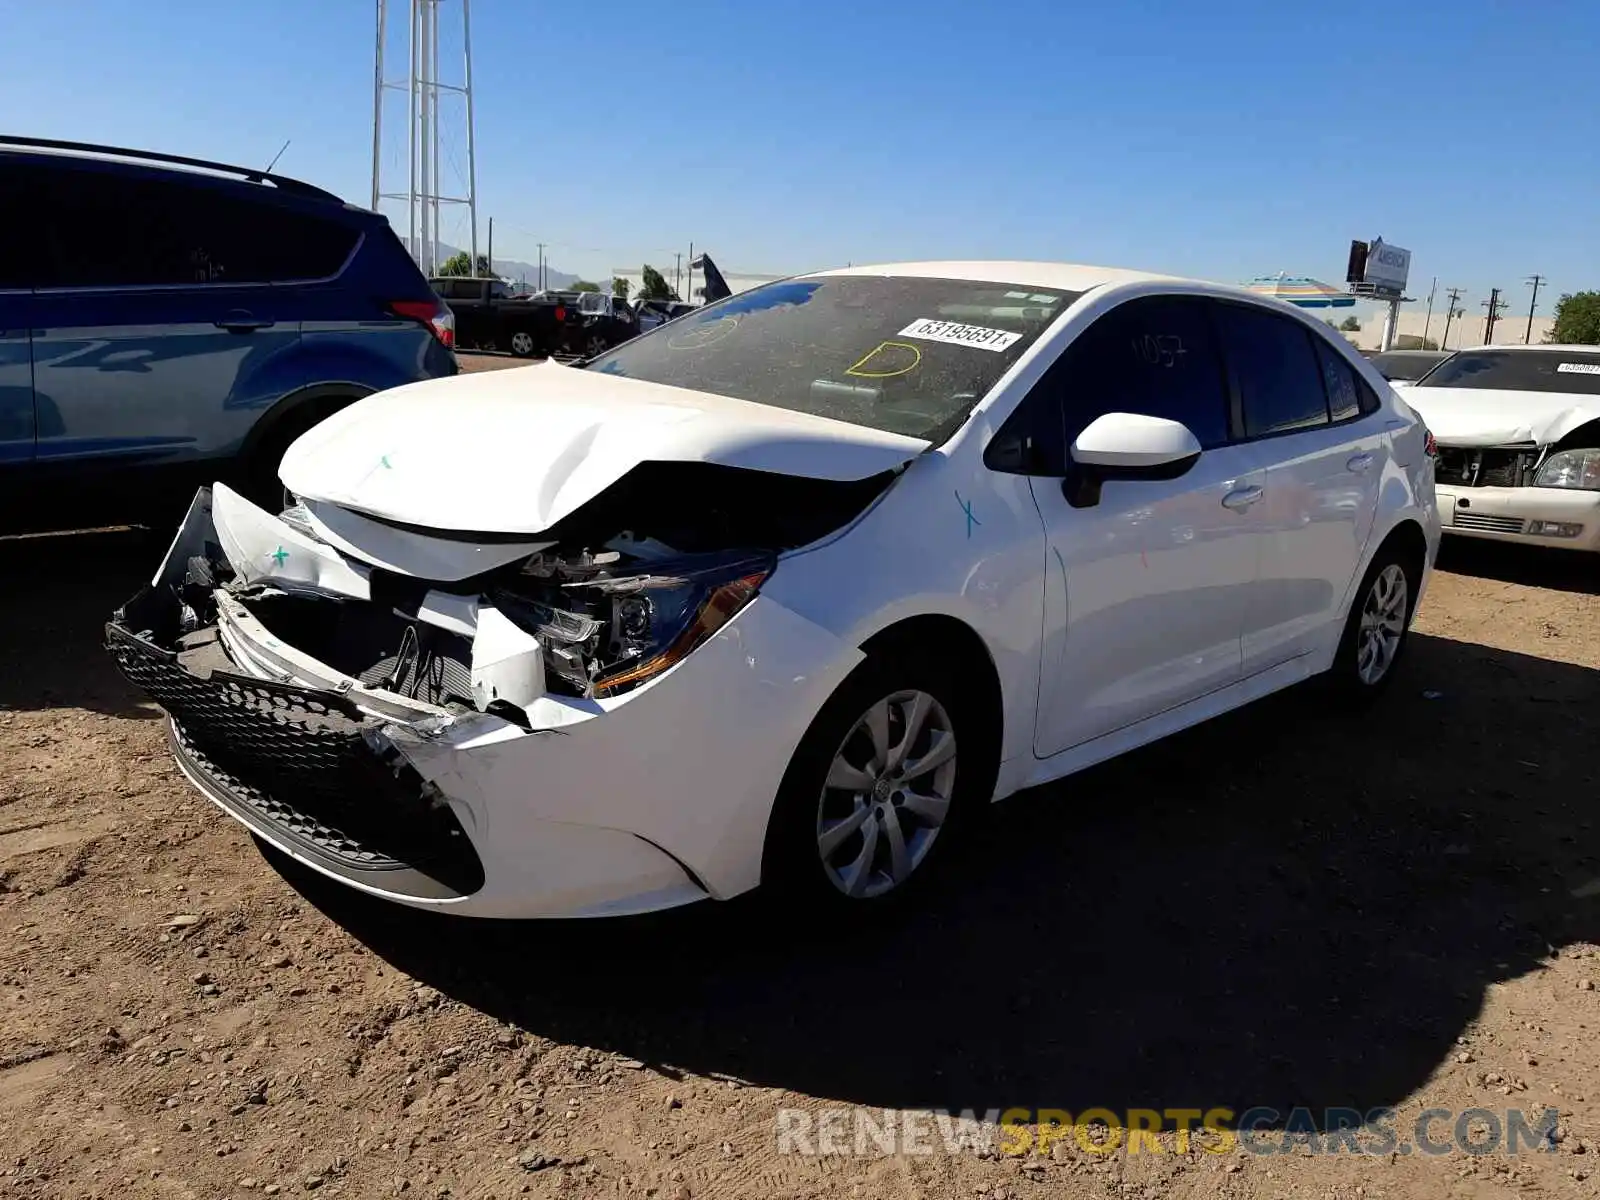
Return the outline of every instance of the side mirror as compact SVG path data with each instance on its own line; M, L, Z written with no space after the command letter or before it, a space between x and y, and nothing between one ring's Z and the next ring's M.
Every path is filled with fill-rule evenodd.
M1063 482L1063 493L1073 507L1091 507L1099 502L1102 482L1109 480L1165 480L1177 478L1188 472L1198 460L1203 450L1194 434L1181 422L1138 414L1115 412L1100 416L1080 433L1071 446L1072 472Z

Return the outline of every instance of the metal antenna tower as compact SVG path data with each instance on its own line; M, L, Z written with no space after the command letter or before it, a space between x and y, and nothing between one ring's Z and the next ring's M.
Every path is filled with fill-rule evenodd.
M450 0L376 0L376 40L374 82L372 208L377 211L384 200L405 202L404 231L410 251L426 275L434 276L442 263L439 251L441 205L466 205L469 216L471 273L478 273L475 144L473 111L470 0L455 0L460 14L463 75L459 84L440 81L440 6ZM467 157L465 196L446 195L441 180L440 134L447 121L441 101L445 95L459 97L464 108ZM408 167L405 191L384 190L383 163L385 102L390 93L404 93L408 98L404 124ZM391 39L391 8L408 20L403 47L408 73L401 79L386 77L386 48Z

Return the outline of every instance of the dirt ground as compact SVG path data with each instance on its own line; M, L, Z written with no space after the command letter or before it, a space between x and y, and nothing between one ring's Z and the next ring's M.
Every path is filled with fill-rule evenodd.
M964 865L962 888L913 913L831 940L752 905L704 906L642 921L482 926L431 919L367 902L275 861L182 782L166 756L159 714L123 684L100 647L100 624L160 559L166 538L125 532L0 544L0 1197L511 1196L1014 1198L1101 1196L1380 1197L1593 1196L1600 1192L1600 768L1600 566L1453 546L1426 601L1402 676L1374 714L1335 717L1304 689L996 808ZM1047 1155L777 1153L780 1108L1212 1108L1396 1108L1402 1130L1425 1108L1561 1110L1560 1144L1552 1153L1342 1156L1181 1153L1089 1153L1068 1139Z

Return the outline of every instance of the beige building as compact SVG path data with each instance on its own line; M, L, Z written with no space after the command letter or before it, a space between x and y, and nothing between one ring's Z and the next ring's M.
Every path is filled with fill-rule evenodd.
M1422 338L1426 324L1427 337L1441 348L1458 349L1484 345L1485 316L1481 309L1451 320L1447 345L1443 340L1445 332L1445 317L1437 305L1429 322L1425 305L1402 305L1396 332L1398 336ZM1522 314L1507 313L1496 322L1492 339L1494 344L1522 344L1526 339L1535 344L1545 341L1553 326L1553 317L1534 316L1531 339L1527 338L1528 320L1525 308ZM1358 305L1355 309L1331 310L1325 314L1337 324L1353 313L1361 325L1360 331L1345 334L1358 348L1375 351L1380 345L1385 314L1384 309ZM1421 342L1411 343L1406 344L1412 348L1421 348Z

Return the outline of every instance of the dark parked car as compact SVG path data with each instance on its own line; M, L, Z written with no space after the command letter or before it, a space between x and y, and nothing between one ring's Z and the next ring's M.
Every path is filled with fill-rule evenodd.
M503 280L459 277L439 277L429 281L439 296L448 304L455 317L458 343L461 347L488 350L508 350L520 357L546 356L564 347L581 322L576 303L564 300L559 294L515 295Z
M365 394L455 372L452 319L382 215L356 207L313 185L256 170L144 151L0 135L0 494L3 525L57 525L66 510L136 520L151 499L221 477L269 504L281 499L275 473L287 445L313 424Z
M593 357L637 336L641 331L640 322L633 308L625 301L607 293L582 293L578 300L578 310L581 320L580 328L567 340L571 351L586 357Z
M1413 382L1421 378L1452 353L1448 351L1399 350L1374 353L1368 357L1384 378L1392 382Z
M685 314L696 311L699 306L679 301L642 299L636 302L635 309L637 319L642 331L647 331Z

